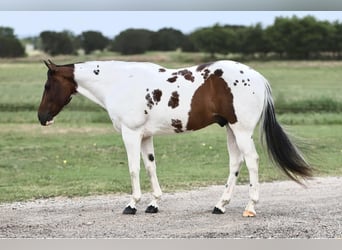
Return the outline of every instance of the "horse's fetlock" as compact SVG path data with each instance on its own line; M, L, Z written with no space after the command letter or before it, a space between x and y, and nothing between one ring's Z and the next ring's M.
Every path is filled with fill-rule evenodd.
M162 196L162 192L160 191L156 192L153 192L153 196L156 200L160 200Z

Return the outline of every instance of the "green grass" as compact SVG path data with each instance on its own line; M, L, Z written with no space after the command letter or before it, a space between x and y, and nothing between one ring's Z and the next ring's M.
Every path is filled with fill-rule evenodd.
M305 62L290 61L288 62L269 62L251 63L250 65L264 75L269 81L273 90L274 99L281 99L281 101L289 102L301 100L312 100L331 99L341 103L342 101L342 97L341 93L342 87L340 83L341 74L340 72L342 65L342 61L336 62L323 61Z
M81 96L76 96L65 110L59 114L54 125L50 127L42 127L38 124L36 110L40 101L46 76L46 67L40 62L26 59L13 62L0 60L0 202L7 202L54 196L84 196L93 194L116 193L130 193L131 188L125 152L120 135L114 133L109 119L105 111ZM342 62L252 62L248 64L265 75L269 80L273 88L279 120L294 135L305 139L306 146L305 153L317 169L316 176L342 176L342 132L341 97L342 87L339 81L339 73ZM197 132L181 135L155 137L156 156L160 183L164 191L171 191L215 184L224 184L228 176L228 159L225 130L215 125ZM175 53L167 54L150 53L141 57L129 57L130 60L156 61L167 67L181 67L190 64L191 55ZM260 157L260 181L268 181L287 179L267 160L267 156L258 142L257 147ZM141 181L144 192L150 190L148 179L142 165ZM81 61L80 58L58 57L55 62L62 63ZM245 166L239 178L240 183L248 182L248 174ZM199 63L201 58L198 54L194 63Z
M110 124L84 124L79 128L75 125L59 124L49 127L42 127L38 125L2 124L0 128L0 150L2 157L0 165L0 202L56 196L82 196L94 194L113 193L129 193L131 189L127 164L126 155L120 135L114 133ZM182 135L162 136L155 138L155 143L159 180L164 191L173 191L181 189L186 189L213 184L224 184L228 175L228 154L227 156L225 130L215 125L201 131ZM342 175L341 161L342 149L340 141L342 137L342 125L296 125L289 128L299 137L307 138L309 145L306 149L306 153L315 166L320 171L315 174L322 176L333 175ZM257 142L257 148L260 154L260 181L268 181L287 178L267 160L267 155ZM144 191L150 190L148 179L144 170L141 175L142 187ZM248 183L248 175L245 166L239 178L240 183Z

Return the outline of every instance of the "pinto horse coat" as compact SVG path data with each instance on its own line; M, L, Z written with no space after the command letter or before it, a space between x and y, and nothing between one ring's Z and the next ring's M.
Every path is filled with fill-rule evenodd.
M301 183L301 178L311 177L311 168L280 126L276 119L270 87L266 79L259 73L246 65L232 61L220 61L179 69L167 69L157 64L137 62L105 61L94 61L64 65L56 65L48 60L48 77L40 106L38 112L38 117L42 125L49 125L53 123L53 119L71 99L72 95L79 93L101 106L107 111L115 129L121 133L127 154L132 187L132 196L131 200L124 210L124 214L136 214L136 205L141 198L141 192L139 178L141 155L148 173L151 182L153 198L145 212L152 213L158 212L158 202L162 194L156 174L156 166L153 142L153 136L161 134L175 134L198 130L215 123L227 129L227 144L229 155L230 173L222 196L214 208L213 213L225 213L225 205L229 203L243 161L245 161L249 172L250 183L249 188L250 199L243 214L245 216L256 216L255 205L259 201L258 157L252 137L256 125L261 120L261 127L271 159L294 181Z

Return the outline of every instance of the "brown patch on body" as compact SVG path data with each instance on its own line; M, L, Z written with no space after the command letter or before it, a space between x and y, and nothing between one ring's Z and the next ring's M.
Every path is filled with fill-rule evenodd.
M177 91L176 91L172 92L172 93L168 103L168 106L174 109L175 108L178 106L179 106L179 95Z
M220 77L212 73L199 88L195 92L192 99L191 104L191 109L189 113L189 117L188 122L186 126L187 130L197 130L205 127L214 123L217 123L222 126L226 125L228 122L232 124L237 122L237 117L236 117L233 105L233 96L230 89L225 81Z
M186 80L193 82L194 82L195 78L196 77L194 77L192 72L186 69L182 70L181 70L177 72L173 72L172 74L174 77L169 78L168 81L171 82L175 82L177 78L178 74L179 75L183 76Z
M189 73L191 74L188 74L184 75L184 78L189 81L194 82L195 79L193 75L192 76L192 72Z
M145 97L145 98L147 101L147 106L150 108L148 109L152 109L152 108L154 104L153 100L150 94L148 93Z
M206 80L208 77L210 73L210 70L209 69L205 69L201 75L202 75L204 80Z
M214 71L214 75L219 76L217 77L221 77L223 75L223 71L221 69L217 69Z
M183 128L181 120L177 119L171 119L171 123L172 127L176 128L173 130L177 133L185 132L183 130Z
M172 77L171 77L166 80L171 83L172 83L176 81L178 77L176 76Z
M189 81L194 82L194 78L195 79L191 71L184 69L186 70L182 70L177 73L183 76L184 76L185 79Z
M156 105L159 101L160 102L162 94L162 91L158 89L156 89L152 92L153 98L153 99L156 103Z

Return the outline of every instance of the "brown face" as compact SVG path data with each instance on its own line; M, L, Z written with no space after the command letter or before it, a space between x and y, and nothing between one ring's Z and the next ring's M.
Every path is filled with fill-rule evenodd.
M76 89L77 85L74 79L74 66L73 64L61 66L56 65L50 61L44 62L48 68L47 77L48 78L45 84L45 87L40 105L38 111L38 118L40 122L43 126L49 125L53 123L53 119L62 109L66 105L70 102L72 95L76 93Z

